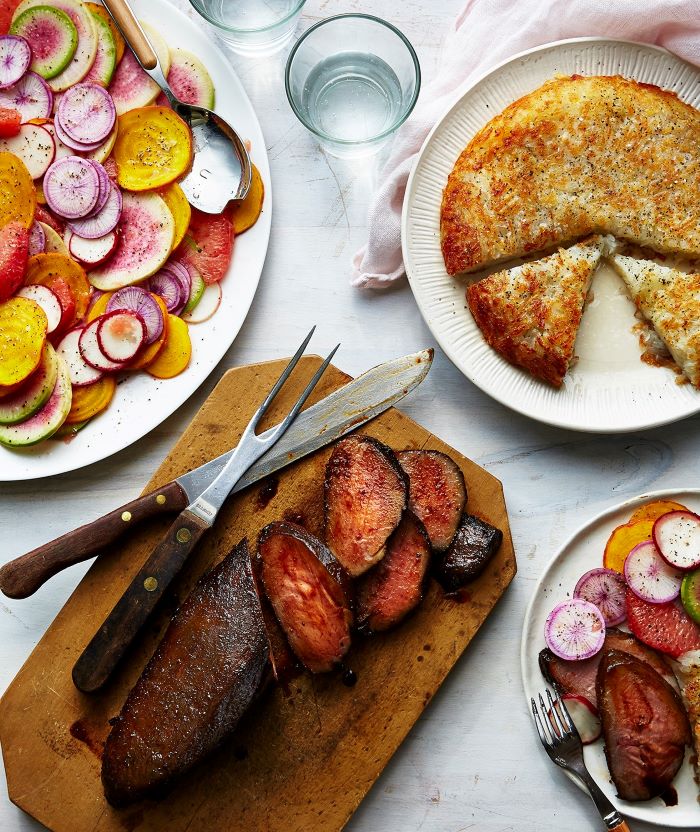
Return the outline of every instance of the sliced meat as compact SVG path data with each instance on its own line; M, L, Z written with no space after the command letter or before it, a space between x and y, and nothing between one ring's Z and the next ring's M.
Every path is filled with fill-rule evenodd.
M540 669L545 679L558 689L560 693L582 696L590 701L593 706L597 708L596 689L596 678L602 655L609 650L615 650L627 653L647 663L671 685L676 686L675 678L672 670L663 657L639 641L631 634L615 628L608 628L603 646L600 652L591 658L583 661L567 661L556 656L548 649L542 650L539 655Z
M355 435L337 442L326 467L325 488L325 540L338 560L351 576L355 577L365 572L383 557L387 540L396 528L407 505L408 493L407 479L390 448L369 436Z
M406 510L399 526L388 541L386 555L374 568L361 577L356 593L356 619L359 628L370 632L384 631L396 625L421 602L431 554L430 540L422 523L412 512Z
M155 653L129 695L107 739L102 762L102 780L107 800L114 806L122 806L160 791L177 776L185 772L219 745L234 728L258 691L268 659L268 647L262 615L255 591L247 546L245 540L201 580L176 613Z
M691 739L689 723L678 694L652 667L627 653L608 649L601 658L597 676L596 688L608 766L619 797L631 801L644 801L660 795L671 783L683 761L685 750Z
M467 501L467 489L462 471L450 457L443 453L431 450L407 450L397 454L399 462L409 479L409 507L423 523L429 536L433 548L439 552L444 551L450 545L456 532Z
M447 592L455 592L481 574L500 547L503 537L502 532L479 518L465 514L461 518L457 531L448 549L442 558L436 562L435 575Z
M328 548L320 541L301 527L285 522L276 522L265 527L259 536L258 553L262 561L261 577L267 597L294 653L309 670L315 673L330 671L340 662L348 650L351 642L350 629L353 619L347 592L349 581L347 575Z

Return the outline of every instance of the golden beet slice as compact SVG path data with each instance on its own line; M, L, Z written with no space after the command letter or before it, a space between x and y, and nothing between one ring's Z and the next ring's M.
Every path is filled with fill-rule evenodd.
M278 522L267 525L261 532L258 545L258 554L262 561L261 577L266 594L292 649L301 662L312 672L319 673L332 670L348 651L351 642L350 629L353 618L346 592L347 577L329 549L320 541L300 527L290 523Z
M356 618L359 629L375 632L387 630L395 626L422 602L431 553L430 541L422 522L411 512L406 510L399 526L389 539L386 553L383 559L360 579L356 597Z
M462 471L450 457L441 452L429 450L407 450L397 454L399 462L409 479L409 507L424 525L433 547L437 551L444 551L450 544L454 536L467 500L467 489Z
M351 576L355 577L365 572L383 557L387 540L396 528L407 505L408 491L406 478L391 449L371 437L356 434L337 443L326 467L325 488L325 541L338 560Z

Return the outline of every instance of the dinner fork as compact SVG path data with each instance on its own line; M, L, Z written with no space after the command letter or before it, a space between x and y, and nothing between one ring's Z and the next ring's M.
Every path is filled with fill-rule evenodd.
M530 700L536 726L542 744L551 760L560 767L571 773L586 787L608 830L619 832L630 832L628 825L615 807L597 785L586 768L583 757L583 745L579 734L564 703L556 689L554 698L546 688L547 708L541 692L538 697L541 715L534 698Z
M73 680L78 690L92 693L104 684L174 578L178 573L202 536L210 529L229 494L246 471L279 440L294 420L331 361L339 345L327 356L285 417L276 427L260 435L255 433L258 424L299 361L314 332L314 326L245 428L237 446L217 477L181 512L132 581L109 615L79 658L73 669Z

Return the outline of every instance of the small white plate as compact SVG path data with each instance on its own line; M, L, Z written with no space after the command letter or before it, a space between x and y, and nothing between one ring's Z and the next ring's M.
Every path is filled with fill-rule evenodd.
M253 299L264 263L270 234L272 197L269 164L263 135L253 108L234 70L219 48L184 14L165 0L133 0L132 5L137 16L156 26L170 46L183 48L199 56L211 75L216 91L216 111L234 127L244 141L249 141L251 158L259 169L265 186L264 211L255 226L235 240L233 258L229 271L222 283L223 297L221 305L210 321L189 327L192 344L192 359L189 367L179 376L165 380L156 380L144 372L122 379L111 405L68 442L50 440L30 448L13 450L0 446L0 481L28 480L67 472L101 460L131 445L165 420L202 384L232 344L244 321Z
M527 702L546 686L538 665L538 653L545 647L544 628L547 615L556 604L570 597L579 578L590 569L602 566L604 547L614 527L626 523L637 506L659 499L672 499L695 511L700 512L700 489L682 489L657 491L628 500L601 513L577 530L553 558L538 582L527 610L523 627L521 646L521 671ZM687 748L684 763L673 784L678 793L678 805L668 808L660 798L645 802L634 803L621 800L616 797L605 759L602 740L584 748L585 762L592 776L600 787L626 817L674 828L689 828L700 827L700 807L697 788L689 760L692 751ZM532 730L532 753L545 753L541 747L533 723Z
M599 268L593 283L594 299L586 310L575 349L579 360L569 373L560 391L509 364L486 344L466 305L464 284L446 274L440 246L440 209L443 189L456 160L471 138L498 112L558 74L621 75L672 90L693 106L700 106L700 71L665 50L637 43L597 38L581 38L548 44L512 58L472 85L428 135L408 182L402 220L403 257L412 290L425 321L445 353L470 380L496 400L521 413L545 423L576 430L605 433L633 431L673 422L700 411L700 392L688 385L679 386L672 371L642 364L637 337L632 331L635 309L619 279L606 264Z

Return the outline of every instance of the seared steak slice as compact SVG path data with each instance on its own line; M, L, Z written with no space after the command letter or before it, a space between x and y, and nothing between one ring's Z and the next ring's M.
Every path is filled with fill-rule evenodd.
M457 531L448 549L436 565L435 575L447 592L455 592L481 574L500 547L503 537L502 532L479 518L464 513L461 518Z

